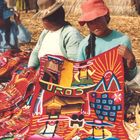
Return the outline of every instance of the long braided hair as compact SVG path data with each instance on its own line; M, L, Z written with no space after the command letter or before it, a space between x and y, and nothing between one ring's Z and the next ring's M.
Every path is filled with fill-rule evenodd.
M95 45L96 47L95 42L96 38L94 34L92 33L91 32L88 40L88 45L85 50L87 58L86 56L86 59L92 58L91 57L95 56ZM88 80L88 70L87 71L87 74L86 75ZM81 70L81 68L79 68L79 73ZM79 75L79 80L80 78L80 73ZM86 68L88 69L88 67Z
M11 46L10 43L10 37L11 23L10 18L8 18L5 22L6 26L5 30L5 34L6 44Z
M87 58L86 59L90 58L91 57L95 56L95 49L96 45L95 42L96 38L94 34L92 33L91 32L88 40L88 46L87 46L85 51L86 51Z
M88 46L87 46L85 51L86 51L87 58L86 59L90 58L91 57L95 56L95 51L96 43L95 45L96 38L94 34L92 33L90 33L90 36L88 42ZM111 22L110 21L110 13L108 12L105 16L107 23Z

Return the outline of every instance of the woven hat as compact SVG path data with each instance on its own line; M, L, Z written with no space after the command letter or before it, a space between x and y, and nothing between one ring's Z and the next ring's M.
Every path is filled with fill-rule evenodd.
M38 0L37 3L37 4L39 8L39 12L34 15L33 18L43 18L48 16L52 14L61 7L62 7L63 3L62 1L52 0Z

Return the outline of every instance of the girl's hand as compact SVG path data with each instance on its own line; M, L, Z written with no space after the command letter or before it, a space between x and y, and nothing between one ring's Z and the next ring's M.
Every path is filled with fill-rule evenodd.
M131 51L126 47L122 45L121 44L118 48L118 54L122 56L127 62L127 65L129 69L133 69L136 65L135 57L133 53L131 52L133 51Z

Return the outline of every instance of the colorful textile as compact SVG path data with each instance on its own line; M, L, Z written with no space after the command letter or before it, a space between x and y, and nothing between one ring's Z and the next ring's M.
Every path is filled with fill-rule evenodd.
M0 99L0 139L5 138L15 137L15 136L19 138L28 132L28 129L30 121L30 100L32 99L34 86L36 79L35 80L36 76L35 75L36 71L34 70L21 70L23 71L18 74L19 73L15 73L12 77L11 81L6 85L6 87L1 90L0 93L1 98Z
M4 52L11 49L19 49L20 46L19 43L29 43L31 40L31 33L21 24L17 25L15 22L11 22L10 30L9 32L11 33L8 33L9 37L9 41L6 40L6 30L2 29L0 29L0 52Z
M7 51L4 53L0 53L0 83L10 80L14 72L19 73L25 68L27 68L27 64L29 57L30 53L24 52L17 52L11 51Z
M70 61L62 57L58 56L47 55L41 59L40 74L39 82L36 86L35 93L32 101L31 110L31 115L30 128L28 134L24 137L29 140L33 140L37 139L41 140L45 139L60 140L84 139L86 140L91 139L95 139L128 140L128 136L125 130L123 125L124 115L124 75L122 59L117 52L117 47L93 58L89 59L85 61L77 62Z

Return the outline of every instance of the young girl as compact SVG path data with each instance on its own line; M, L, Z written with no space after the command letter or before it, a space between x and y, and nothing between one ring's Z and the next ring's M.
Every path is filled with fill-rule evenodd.
M90 34L81 41L80 46L78 52L78 60L84 60L91 57L98 55L115 47L118 46L118 53L124 58L125 78L126 80L130 80L134 78L136 74L137 71L135 57L132 52L131 47L131 43L128 37L122 33L115 30L110 29L108 26L109 20L110 22L109 10L106 6L103 0L87 0L83 2L81 6L82 12L83 12L81 17L79 20L80 25L88 24L87 25L90 31Z

